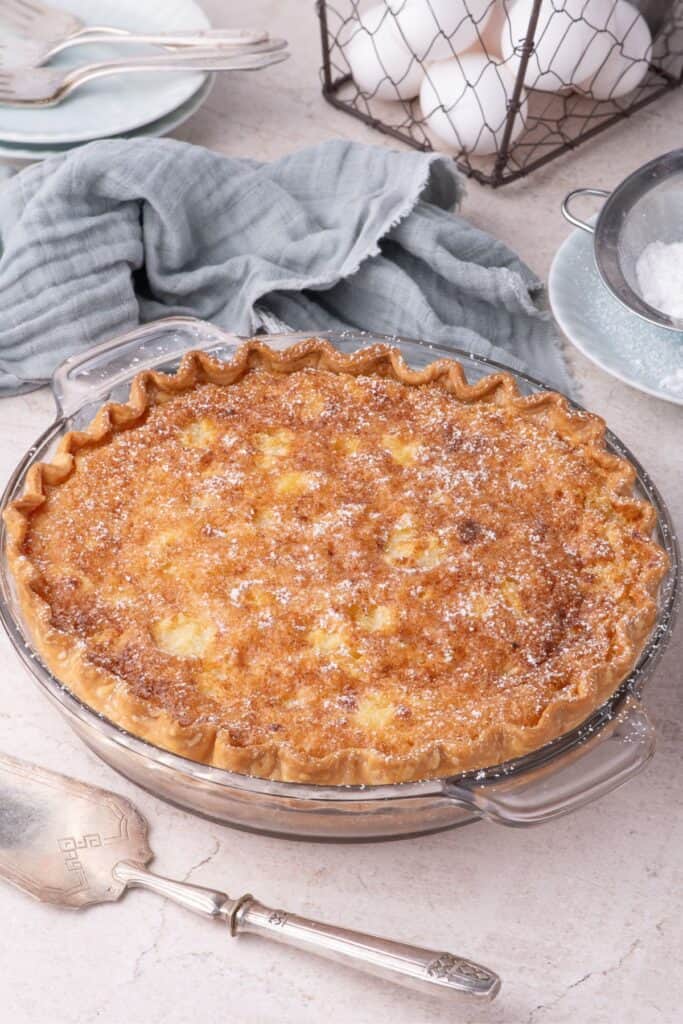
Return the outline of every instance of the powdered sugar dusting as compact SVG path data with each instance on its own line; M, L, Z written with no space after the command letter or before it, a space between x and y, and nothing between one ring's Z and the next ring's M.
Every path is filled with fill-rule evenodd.
M478 739L502 722L533 726L553 699L613 660L621 626L638 614L637 580L654 556L636 506L615 504L606 481L612 470L589 454L585 444L543 410L522 417L510 403L461 403L439 386L409 387L385 378L306 370L282 376L254 370L231 387L204 384L151 410L143 423L77 456L76 470L66 483L49 490L46 506L32 519L25 552L42 570L41 587L56 626L86 644L90 660L121 678L139 696L170 711L181 723L208 722L227 731L234 747L263 743L272 735L315 757L347 747L368 747L397 756L439 741L476 753Z

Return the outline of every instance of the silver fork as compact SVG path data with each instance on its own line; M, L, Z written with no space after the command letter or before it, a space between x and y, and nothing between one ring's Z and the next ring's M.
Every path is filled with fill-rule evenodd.
M236 50L245 46L269 40L266 31L217 29L153 34L122 33L88 29L57 41L46 39L37 40L22 36L14 36L0 42L0 68L36 68L46 63L59 53L67 49L92 43L109 43L114 45L145 44L160 47L173 52L179 51L188 46L203 46L213 48Z
M47 107L56 105L76 89L90 81L106 76L137 72L192 71L223 71L256 70L284 61L290 55L283 49L287 45L285 40L274 40L264 44L255 44L234 54L220 51L186 47L187 52L98 63L75 68L53 68L23 69L0 72L0 104L18 107Z
M33 55L42 57L37 62L22 66L38 66L66 48L93 42L119 42L124 43L141 42L159 45L172 49L185 45L232 45L239 46L268 40L268 33L260 30L244 29L224 29L190 30L159 34L134 34L125 29L108 26L89 26L72 13L40 3L39 0L0 0L0 25L5 24L22 37L21 42Z
M81 19L67 11L46 6L35 0L3 0L0 9L0 22L5 24L26 35L40 38L57 39L70 36L82 30L84 25Z

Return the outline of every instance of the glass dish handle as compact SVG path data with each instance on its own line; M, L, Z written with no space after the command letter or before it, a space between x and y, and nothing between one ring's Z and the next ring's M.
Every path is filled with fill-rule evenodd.
M519 827L542 823L571 812L617 788L636 774L647 764L655 750L655 728L638 699L628 696L616 716L580 745L536 768L498 780L480 783L475 778L456 782L444 781L444 793L482 817L494 822L514 827Z
M237 339L211 324L190 316L176 316L143 325L66 359L53 373L52 388L59 414L69 416L85 403L107 394L119 383L130 380L131 368L137 371L157 365L167 357L169 362L188 349L218 343L227 344L234 339L235 348L239 343Z

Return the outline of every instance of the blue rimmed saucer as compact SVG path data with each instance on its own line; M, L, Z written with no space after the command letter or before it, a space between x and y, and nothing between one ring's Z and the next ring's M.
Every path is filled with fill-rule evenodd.
M683 405L683 334L653 325L641 319L615 299L602 282L594 261L592 236L581 230L574 230L560 247L551 266L548 283L549 302L556 320L569 341L590 360L606 372L638 390L675 404Z

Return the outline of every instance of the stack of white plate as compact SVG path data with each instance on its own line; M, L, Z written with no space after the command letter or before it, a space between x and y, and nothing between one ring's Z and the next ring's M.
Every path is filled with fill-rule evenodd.
M95 139L117 137L160 136L176 128L191 116L208 97L215 76L198 71L114 76L95 81L77 90L58 106L39 109L25 109L0 106L0 158L19 161L38 160L58 154ZM86 25L109 26L139 33L153 33L210 28L210 23L198 4L189 0L48 0L51 7L61 7L77 15ZM53 59L52 65L73 66L152 52L147 48L112 43L83 45L67 50ZM4 44L12 42L3 37Z

